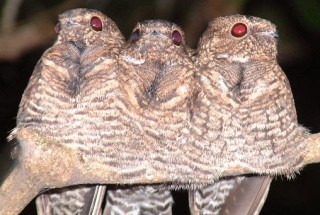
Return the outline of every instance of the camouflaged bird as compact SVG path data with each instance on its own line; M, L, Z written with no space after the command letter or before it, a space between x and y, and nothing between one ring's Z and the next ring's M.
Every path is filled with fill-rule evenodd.
M143 162L156 163L156 159L167 159L169 163L171 158L160 157L158 151L175 150L182 143L187 141L187 133L183 134L183 129L188 127L190 116L190 106L192 102L192 96L195 92L195 81L193 77L194 68L184 36L182 29L173 23L161 20L148 20L137 24L132 33L131 37L120 54L119 61L120 68L118 75L120 86L120 94L125 107L125 115L128 122L134 122L132 131L135 136L130 141L143 150L147 150L150 157L146 157ZM157 188L152 186L138 186L130 189L118 190L107 190L107 205L106 203L107 214L172 214L171 208L173 203L173 199L169 190L157 190ZM156 144L157 150L148 152L149 146ZM132 175L137 170L132 167ZM140 152L132 152L132 156Z
M182 131L178 140L177 137L177 131L182 130L187 127L190 120L190 107L194 95L196 91L195 87L196 82L193 76L194 70L194 66L189 54L190 49L186 45L184 34L181 28L174 24L161 20L152 20L139 23L134 29L129 42L121 53L119 58L120 70L118 75L120 84L121 94L128 111L128 115L143 127L144 138L151 138L152 141L162 139L170 147L169 142L185 142L186 138Z
M198 68L197 76L201 86L200 101L193 120L197 126L194 133L199 146L215 148L220 161L217 165L228 165L236 159L238 164L246 166L256 173L273 175L284 174L289 177L302 166L303 157L307 151L306 142L308 131L298 124L293 98L288 80L277 62L277 34L275 26L268 21L260 18L237 15L218 18L211 22L198 43L198 54L196 58L196 64ZM252 178L249 184L244 182L248 180L238 177L220 181L216 184L190 194L191 210L193 214L197 214L210 211L210 214L254 214L258 213L267 194L271 178L267 176ZM215 192L219 186L227 186L228 191L223 195L214 195L210 190ZM250 198L243 197L238 198L241 185L245 185L244 190L251 190L252 194L243 192ZM252 182L256 189L249 189ZM235 199L232 204L228 205L230 199Z
M124 38L115 23L99 11L88 9L75 9L61 13L56 29L58 37L54 45L45 52L37 64L27 87L22 97L17 118L17 129L27 127L49 138L62 143L76 150L85 152L89 156L94 156L95 150L99 150L99 143L102 139L99 128L104 124L105 115L111 115L104 106L110 98L107 90L111 90L114 77L114 71L116 63L116 56L124 42ZM50 191L40 196L37 200L37 206L38 214L95 214L90 207L95 195L105 188L101 187L76 186L73 187Z

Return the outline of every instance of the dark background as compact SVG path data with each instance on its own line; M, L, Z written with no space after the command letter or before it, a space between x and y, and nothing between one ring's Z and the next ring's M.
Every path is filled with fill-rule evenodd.
M85 7L99 9L112 18L127 37L137 21L148 19L166 19L177 23L186 31L188 43L192 47L196 47L198 38L205 29L208 22L215 17L239 13L241 14L258 16L270 20L277 25L280 35L278 59L290 82L295 99L299 122L310 129L312 133L320 132L320 80L318 76L320 72L320 47L319 43L320 37L320 0L314 0L186 0L93 0L89 1L79 0L63 1L51 0L47 1L37 0L1 0L0 5L0 94L0 149L4 147L8 133L15 125L15 117L21 96L36 63L42 54L54 41L55 37L53 29L58 14L70 8ZM277 177L272 183L270 192L261 214L320 214L320 164L314 164L306 166L295 179L289 181L284 177ZM188 214L187 196L185 191L175 191L175 199L174 214ZM24 215L35 214L34 203L32 203L21 213ZM0 164L0 170L4 171L2 162Z

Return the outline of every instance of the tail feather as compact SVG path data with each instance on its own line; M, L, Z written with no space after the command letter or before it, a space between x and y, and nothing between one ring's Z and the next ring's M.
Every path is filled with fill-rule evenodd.
M75 186L56 189L51 190L41 195L36 199L36 203L37 211L38 215L71 215L75 214L84 215L101 215L101 207L105 192L106 187L102 185L96 186L84 185L79 186Z
M103 215L155 215L153 214L162 215L172 215L172 211L173 199L169 190L156 190L151 186L135 186L127 188L122 189L118 188L114 190L108 190L107 195L107 201L105 210Z
M266 199L272 178L268 176L238 176L220 180L220 181L201 189L189 191L189 206L192 215L208 214L213 215L219 214L224 215L234 215L239 214L254 215L259 213Z
M221 215L241 214L254 215L259 214L267 197L272 179L272 177L268 176L252 176L250 177L246 177L245 180L234 189L227 198L225 203L221 211Z

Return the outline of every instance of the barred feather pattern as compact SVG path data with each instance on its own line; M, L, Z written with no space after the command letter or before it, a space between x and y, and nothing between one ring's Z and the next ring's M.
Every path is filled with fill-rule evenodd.
M138 28L141 33L141 38L133 42L131 38L121 52L119 58L119 66L118 75L119 89L117 105L118 110L120 110L121 116L116 119L131 129L120 139L126 145L130 143L130 148L122 148L123 155L134 156L150 167L148 171L138 169L138 166L131 167L130 157L123 159L120 165L126 162L126 169L131 171L131 178L138 174L144 174L148 177L154 177L155 173L153 169L168 163L181 162L173 155L180 150L180 146L188 143L192 101L197 89L196 90L197 83L193 76L194 68L193 62L189 56L181 28L174 24L160 20L151 20L137 24L133 31L134 33ZM174 30L179 31L183 39L180 46L173 44L171 35ZM172 174L175 175L175 170L172 170ZM115 162L120 161L118 158Z
M236 177L229 179L222 180L213 184L214 185L209 185L203 188L195 190L190 190L188 194L189 194L189 204L190 210L192 215L208 214L212 215L216 215L220 214L221 209L226 199L229 195L231 191L234 187L242 182L246 178L243 176L239 176L241 177Z
M125 124L130 123L130 134L128 133L122 137L122 141L130 142L136 146L128 151L128 155L133 156L138 156L142 151L148 152L148 156L144 157L142 162L153 161L170 162L169 154L177 149L177 142L186 142L188 133L179 135L176 131L182 130L187 127L190 115L189 108L191 101L189 97L193 92L193 83L195 83L193 76L193 64L188 55L185 45L177 46L172 42L171 33L176 30L183 34L182 30L175 24L160 20L152 20L138 23L132 32L138 31L144 33L136 42L130 39L124 47L119 56L119 67L117 79L119 84L119 89L116 94L119 101L116 105L122 114L117 120ZM107 202L105 214L157 214L168 215L172 214L171 208L173 201L171 194L169 190L162 190L150 192L151 186L139 186L129 189L124 189L108 190L107 195ZM126 167L127 171L132 174L138 172L131 168ZM161 147L163 141L167 146ZM149 172L151 178L154 173ZM158 52L163 52L163 55L159 55ZM162 151L161 156L157 151Z
M45 52L37 65L22 99L17 119L17 128L28 127L50 139L60 142L80 153L84 162L89 163L95 162L109 166L116 174L120 171L125 179L131 178L133 181L142 174L147 175L153 175L153 166L165 165L172 160L180 161L174 157L174 153L179 150L179 145L187 143L190 112L195 87L197 84L193 77L194 68L191 59L184 52L184 46L173 47L171 36L164 42L171 47L162 49L170 54L167 59L154 53L147 53L146 61L140 68L124 59L129 55L123 51L119 59L115 56L109 55L105 46L94 47L94 52L81 52L72 44L57 44ZM150 167L148 172L132 160L140 161ZM145 79L147 85L138 81L139 78ZM157 57L159 61L152 61L152 57ZM157 50L156 46L151 46L152 49ZM173 178L176 172L172 170ZM82 72L78 75L79 67ZM136 50L133 55L139 54ZM151 45L157 44L151 41ZM175 80L174 84L169 81ZM171 34L173 29L169 29ZM194 172L190 169L190 173Z
M303 156L306 152L306 139L308 132L297 123L293 100L288 81L276 61L276 41L268 31L274 31L274 26L265 20L236 16L234 20L218 19L209 25L209 29L201 38L195 64L187 53L182 30L177 26L166 22L150 21L140 24L136 27L144 30L141 38L137 40L133 36L118 55L119 50L123 43L121 34L111 22L107 25L116 31L108 30L102 43L87 47L89 42L94 40L85 38L82 42L76 41L65 42L60 36L54 46L44 53L37 65L22 98L17 118L17 129L28 127L46 138L57 141L79 152L83 163L104 165L110 168L110 174L119 175L119 181L133 183L143 175L150 181L160 175L162 169L166 171L166 180L179 185L179 181L203 184L215 182L225 170L240 165L258 173L290 175L301 168ZM234 22L243 22L249 26L248 36L235 40L229 35ZM172 32L177 30L183 37L180 45L173 44ZM111 46L104 45L110 38ZM79 29L89 35L88 30ZM222 25L223 31L217 30Z
M41 134L45 134L49 139L53 139L80 151L85 151L88 156L94 155L95 151L99 151L100 142L103 135L117 132L110 126L109 128L107 123L102 122L115 120L117 113L113 106L115 99L113 91L118 85L115 74L117 65L117 55L124 42L124 38L114 22L99 12L86 9L76 9L80 14L74 18L74 10L68 11L61 15L62 17L69 16L72 22L80 18L79 22L76 26L81 26L81 20L85 28L65 29L71 31L75 35L82 33L83 40L92 35L87 32L87 26L90 22L83 17L83 10L88 13L88 19L95 15L100 17L104 24L105 30L97 32L91 32L94 36L98 36L93 44L85 44L85 42L75 41L71 38L65 41L62 36L58 35L58 39L56 43L44 53L36 66L28 85L23 95L17 118L17 128L26 127L33 129ZM101 124L107 125L106 129L98 129ZM110 103L110 106L104 105Z
M151 151L151 156L145 156L145 152L160 141L169 139L175 142L177 128L185 126L188 116L188 104L183 103L188 99L189 83L193 81L192 59L177 59L173 58L169 61L155 62L146 62L147 68L154 69L154 65L160 65L158 73L150 71L150 75L155 75L149 82L150 91L155 91L157 95L157 100L152 92L142 99L150 99L152 109L141 104L142 108L134 109L130 108L135 104L129 94L135 91L124 91L132 86L127 83L129 79L135 80L134 74L126 73L131 70L121 69L123 64L118 65L116 53L119 49L110 50L105 46L90 46L83 51L73 43L66 44L57 44L46 52L38 64L25 93L18 116L18 127L26 127L31 128L41 134L45 134L47 138L59 141L82 154L84 162L93 161L103 163L111 167L120 168L127 178L142 174L139 166L130 161L138 155L141 156L141 162L148 162L156 157L163 159L167 158L158 156L156 151ZM71 195L81 195L82 189L51 195L60 195L62 200ZM183 84L177 86L170 84L171 78L178 80ZM178 49L181 53L174 55L179 57L183 51L183 47ZM154 172L146 172L147 176L152 176ZM95 187L91 187L90 194L95 191ZM127 147L130 142L136 147ZM163 127L155 127L158 123ZM58 201L57 197L50 200ZM154 193L155 199L159 193ZM171 38L169 38L170 44L172 46ZM177 120L173 116L177 114ZM161 84L156 83L161 80ZM150 117L150 121L146 120ZM119 158L119 154L123 159Z
M243 176L223 178L213 184L200 189L189 191L189 206L192 215L209 214L219 214L223 215L238 214L250 214L255 215L259 214L267 197L272 178L268 176L254 176Z
M90 207L91 201L89 201L93 199L92 187L82 186L77 186L73 187L67 187L53 190L41 195L41 198L36 198L37 212L38 215L46 215L50 214L59 215L66 215L85 214L89 214Z
M156 215L171 215L172 211L173 199L169 190L157 190L150 186L136 186L128 188L118 188L114 190L110 189L107 192L107 198L106 207L104 210L104 215Z
M198 71L196 75L200 81L201 92L199 98L199 104L196 108L193 120L195 126L193 136L200 147L207 147L213 151L212 156L219 160L218 165L233 164L234 159L242 165L248 167L255 172L273 174L286 174L290 176L302 166L303 157L307 151L306 142L309 134L307 130L298 124L293 98L289 83L284 73L277 63L276 56L277 51L275 35L276 31L274 25L268 21L256 17L236 16L222 17L211 22L199 42L198 53L195 60ZM244 23L248 29L247 35L242 38L236 38L231 35L232 27L238 23Z
M85 150L88 155L95 152L98 139L96 133L98 123L102 124L105 118L98 117L105 103L112 99L106 92L114 87L114 71L116 63L116 56L124 42L124 38L114 22L99 11L88 9L73 9L65 12L59 16L58 37L54 45L45 52L37 64L22 98L17 118L17 128L28 127L41 134L45 134L50 139L54 139L75 149L81 151ZM40 195L37 200L38 213L47 215L70 214L88 214L97 187L93 186L74 187L60 190L54 190L49 193ZM90 24L93 17L100 20L102 27L101 31L95 31ZM109 114L110 110L103 110ZM102 73L101 67L105 69Z
M248 167L254 172L276 174L285 173L289 174L301 168L301 159L305 151L305 130L284 111L279 115L284 123L282 127L293 130L290 136L294 141L284 139L266 143L266 150L261 151L252 140L259 137L256 132L247 138L246 134L253 130L264 132L259 126L269 119L265 114L260 121L245 128L256 108L249 103L260 102L252 98L242 102L237 97L240 90L223 77L230 71L239 71L244 66L249 71L258 71L262 78L272 77L269 81L259 87L272 83L272 88L264 87L265 91L272 93L275 99L285 97L292 104L292 97L289 86L279 81L287 79L277 66L272 67L268 66L267 73L263 69L271 63L276 63L274 58L256 63L257 56L247 63L235 62L224 65L223 60L229 63L230 59L218 58L216 53L211 59L210 43L200 48L195 67L188 56L184 52L184 46L170 46L159 51L153 40L148 40L150 48L158 51L150 52L135 50L127 54L125 49L119 58L102 54L105 48L96 48L98 56L86 51L82 53L72 42L65 45L58 43L44 53L37 65L22 99L17 119L17 130L22 127L28 127L47 137L60 142L80 152L84 162L89 163L95 162L110 167L110 171L122 176L118 179L132 182L142 175L151 178L157 175L156 169L166 169L168 181L196 181L200 183L213 183L225 169L239 164ZM264 113L278 112L278 109L289 111L280 99L277 106L265 99ZM79 67L90 71L79 77L77 71ZM180 179L176 177L176 168L168 169L168 162L172 167L179 166ZM281 151L275 150L279 144L286 149ZM277 82L282 90L284 94L277 91ZM205 43L206 32L199 43ZM171 45L173 39L169 39L164 44ZM229 43L239 50L238 43ZM239 82L241 75L230 76L235 78ZM152 63L153 56L161 59ZM182 152L186 156L180 157L175 155ZM247 157L260 158L253 160L246 160ZM200 175L194 175L194 171L199 171ZM174 84L170 84L170 80L175 80ZM272 43L268 40L267 48ZM277 120L276 115L270 120ZM276 49L267 52L274 53ZM245 87L240 92L245 92Z
M195 110L193 118L193 135L195 143L198 147L195 151L199 151L203 148L207 148L218 161L216 168L227 169L226 165L240 165L248 167L254 172L269 174L284 174L290 177L301 168L306 150L307 139L309 134L307 130L298 124L293 98L288 80L276 61L276 27L268 21L255 17L237 15L225 17L220 17L209 23L208 27L199 42L195 63L197 68L196 76L200 83L201 91L198 98L199 104L195 106ZM231 181L222 180L196 193L190 191L189 198L197 203L193 211L197 215L202 201L208 208L202 210L208 210L203 214L219 213L220 207L216 208L209 204L206 198L210 193L212 198L219 194L213 189ZM246 205L259 205L265 200L257 198L250 198ZM238 25L244 26L246 32L242 35L237 35L233 28ZM228 203L223 200L211 199L214 204L225 203L224 208L228 208ZM247 189L247 195L255 195L255 190ZM256 214L259 207L257 209L249 210L248 214ZM269 189L263 189L264 194L258 196L266 196ZM227 189L225 198L233 198L229 194ZM240 187L249 185L239 183ZM267 181L267 188L272 180ZM232 214L241 208L237 208Z

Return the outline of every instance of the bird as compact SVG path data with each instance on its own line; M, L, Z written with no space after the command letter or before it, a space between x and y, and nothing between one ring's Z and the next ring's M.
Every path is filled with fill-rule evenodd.
M290 177L302 167L307 147L305 147L308 131L298 124L289 83L276 60L276 34L274 26L267 21L253 17L220 18L211 23L199 42L198 54L194 56L187 46L182 29L176 25L162 20L152 20L139 23L134 29L128 42L124 44L122 35L115 24L99 12L86 9L79 9L61 14L57 27L58 38L54 45L45 52L37 64L20 103L17 119L17 126L12 135L21 128L29 128L34 131L80 152L83 163L94 160L111 167L117 167L120 176L133 181L143 173L150 181L155 175L153 167L161 166L164 162L171 166L182 163L195 163L195 170L206 171L209 165L215 170L216 183L230 182L231 186L244 184L252 179L262 188L260 200L264 198L271 180L269 175L284 174ZM83 187L64 188L59 191L45 194L44 198L38 202L40 214L51 214L42 207L46 204L45 199L60 200L66 194L80 201L75 204L76 208L70 209L70 203L59 209L52 214L76 213L81 214L98 214L102 211L93 212L102 205L101 198L95 198L105 192L105 186L91 188L87 185ZM223 172L228 166L243 165L253 172L266 175L257 180L248 176L228 179L223 178L219 179L219 167ZM138 200L142 188L155 197L168 185L156 186L152 185L129 186L129 192L136 192ZM118 186L116 189L107 191L106 209L111 205L113 197L117 198ZM173 202L169 191L165 190L162 203L168 204L164 208L170 208ZM178 171L185 177L194 174L194 169L186 169L181 164ZM131 163L132 158L139 160L148 167L146 171ZM80 197L95 200L95 208L88 207ZM202 184L176 185L174 180L172 187L187 186L191 187L206 186ZM173 157L175 151L185 151L184 157ZM228 212L232 208L224 204L220 210ZM177 178L176 181L186 181L186 178ZM203 184L207 178L198 178ZM59 207L49 206L49 210ZM168 172L174 174L175 168ZM234 193L232 188L227 192ZM105 157L107 151L110 157ZM260 208L259 204L253 208Z
M192 97L196 92L196 82L193 76L194 66L189 53L190 49L186 44L184 33L180 27L172 23L162 20L147 20L136 25L127 44L121 52L119 58L120 70L118 74L121 92L120 92L126 103L128 114L143 126L145 132L147 137L143 136L144 138L161 139L167 142L177 142L176 131L181 128L182 129L186 126L190 117L190 106L192 103ZM183 134L179 141L185 141Z
M188 134L177 135L179 130L187 128L190 117L190 106L192 102L192 95L196 93L196 83L193 77L194 67L190 54L190 49L186 44L183 30L176 24L163 20L146 20L137 24L134 28L130 37L119 56L119 66L118 75L120 100L123 101L122 109L124 120L132 123L132 127L137 129L132 129L133 135L128 141L134 142L138 149L147 150L149 157L144 158L144 162L154 163L158 159L168 159L157 154L161 150L164 155L166 150L174 150L182 143L186 142ZM165 189L166 185L138 185L133 187L121 190L117 189L107 191L107 199L106 208L107 214L161 214L163 215L172 214L173 199L169 187ZM151 145L157 146L155 151L148 151ZM130 154L138 154L138 151ZM152 177L152 171L149 176Z
M47 138L56 140L76 150L85 152L89 156L94 154L95 150L99 150L97 145L101 139L97 127L101 125L104 118L98 115L102 112L108 112L103 108L109 97L105 90L112 88L106 84L112 83L116 62L116 57L125 41L124 37L115 23L101 12L93 9L78 8L66 11L59 15L59 20L55 27L57 38L53 46L46 50L36 65L21 100L17 116L17 126L15 130L22 128L29 128L41 134L45 134ZM105 186L98 186L80 185L58 189L54 189L40 195L36 201L38 214L56 214L99 214L93 210L100 210L101 198L105 190ZM98 194L100 198L94 199Z
M208 27L199 40L195 62L197 69L196 76L200 84L199 104L193 119L195 127L194 132L195 142L198 147L214 147L219 162L217 166L229 165L236 159L238 164L246 166L259 175L254 177L240 176L220 179L215 183L204 188L189 193L190 209L194 214L258 214L267 195L273 175L285 175L289 178L294 177L294 173L300 170L307 147L308 130L298 123L293 97L288 79L277 62L277 33L276 26L269 21L261 18L236 14L235 15L216 18L208 24ZM240 199L239 191L244 193ZM242 200L242 207L237 207ZM250 188L251 184L255 189Z

